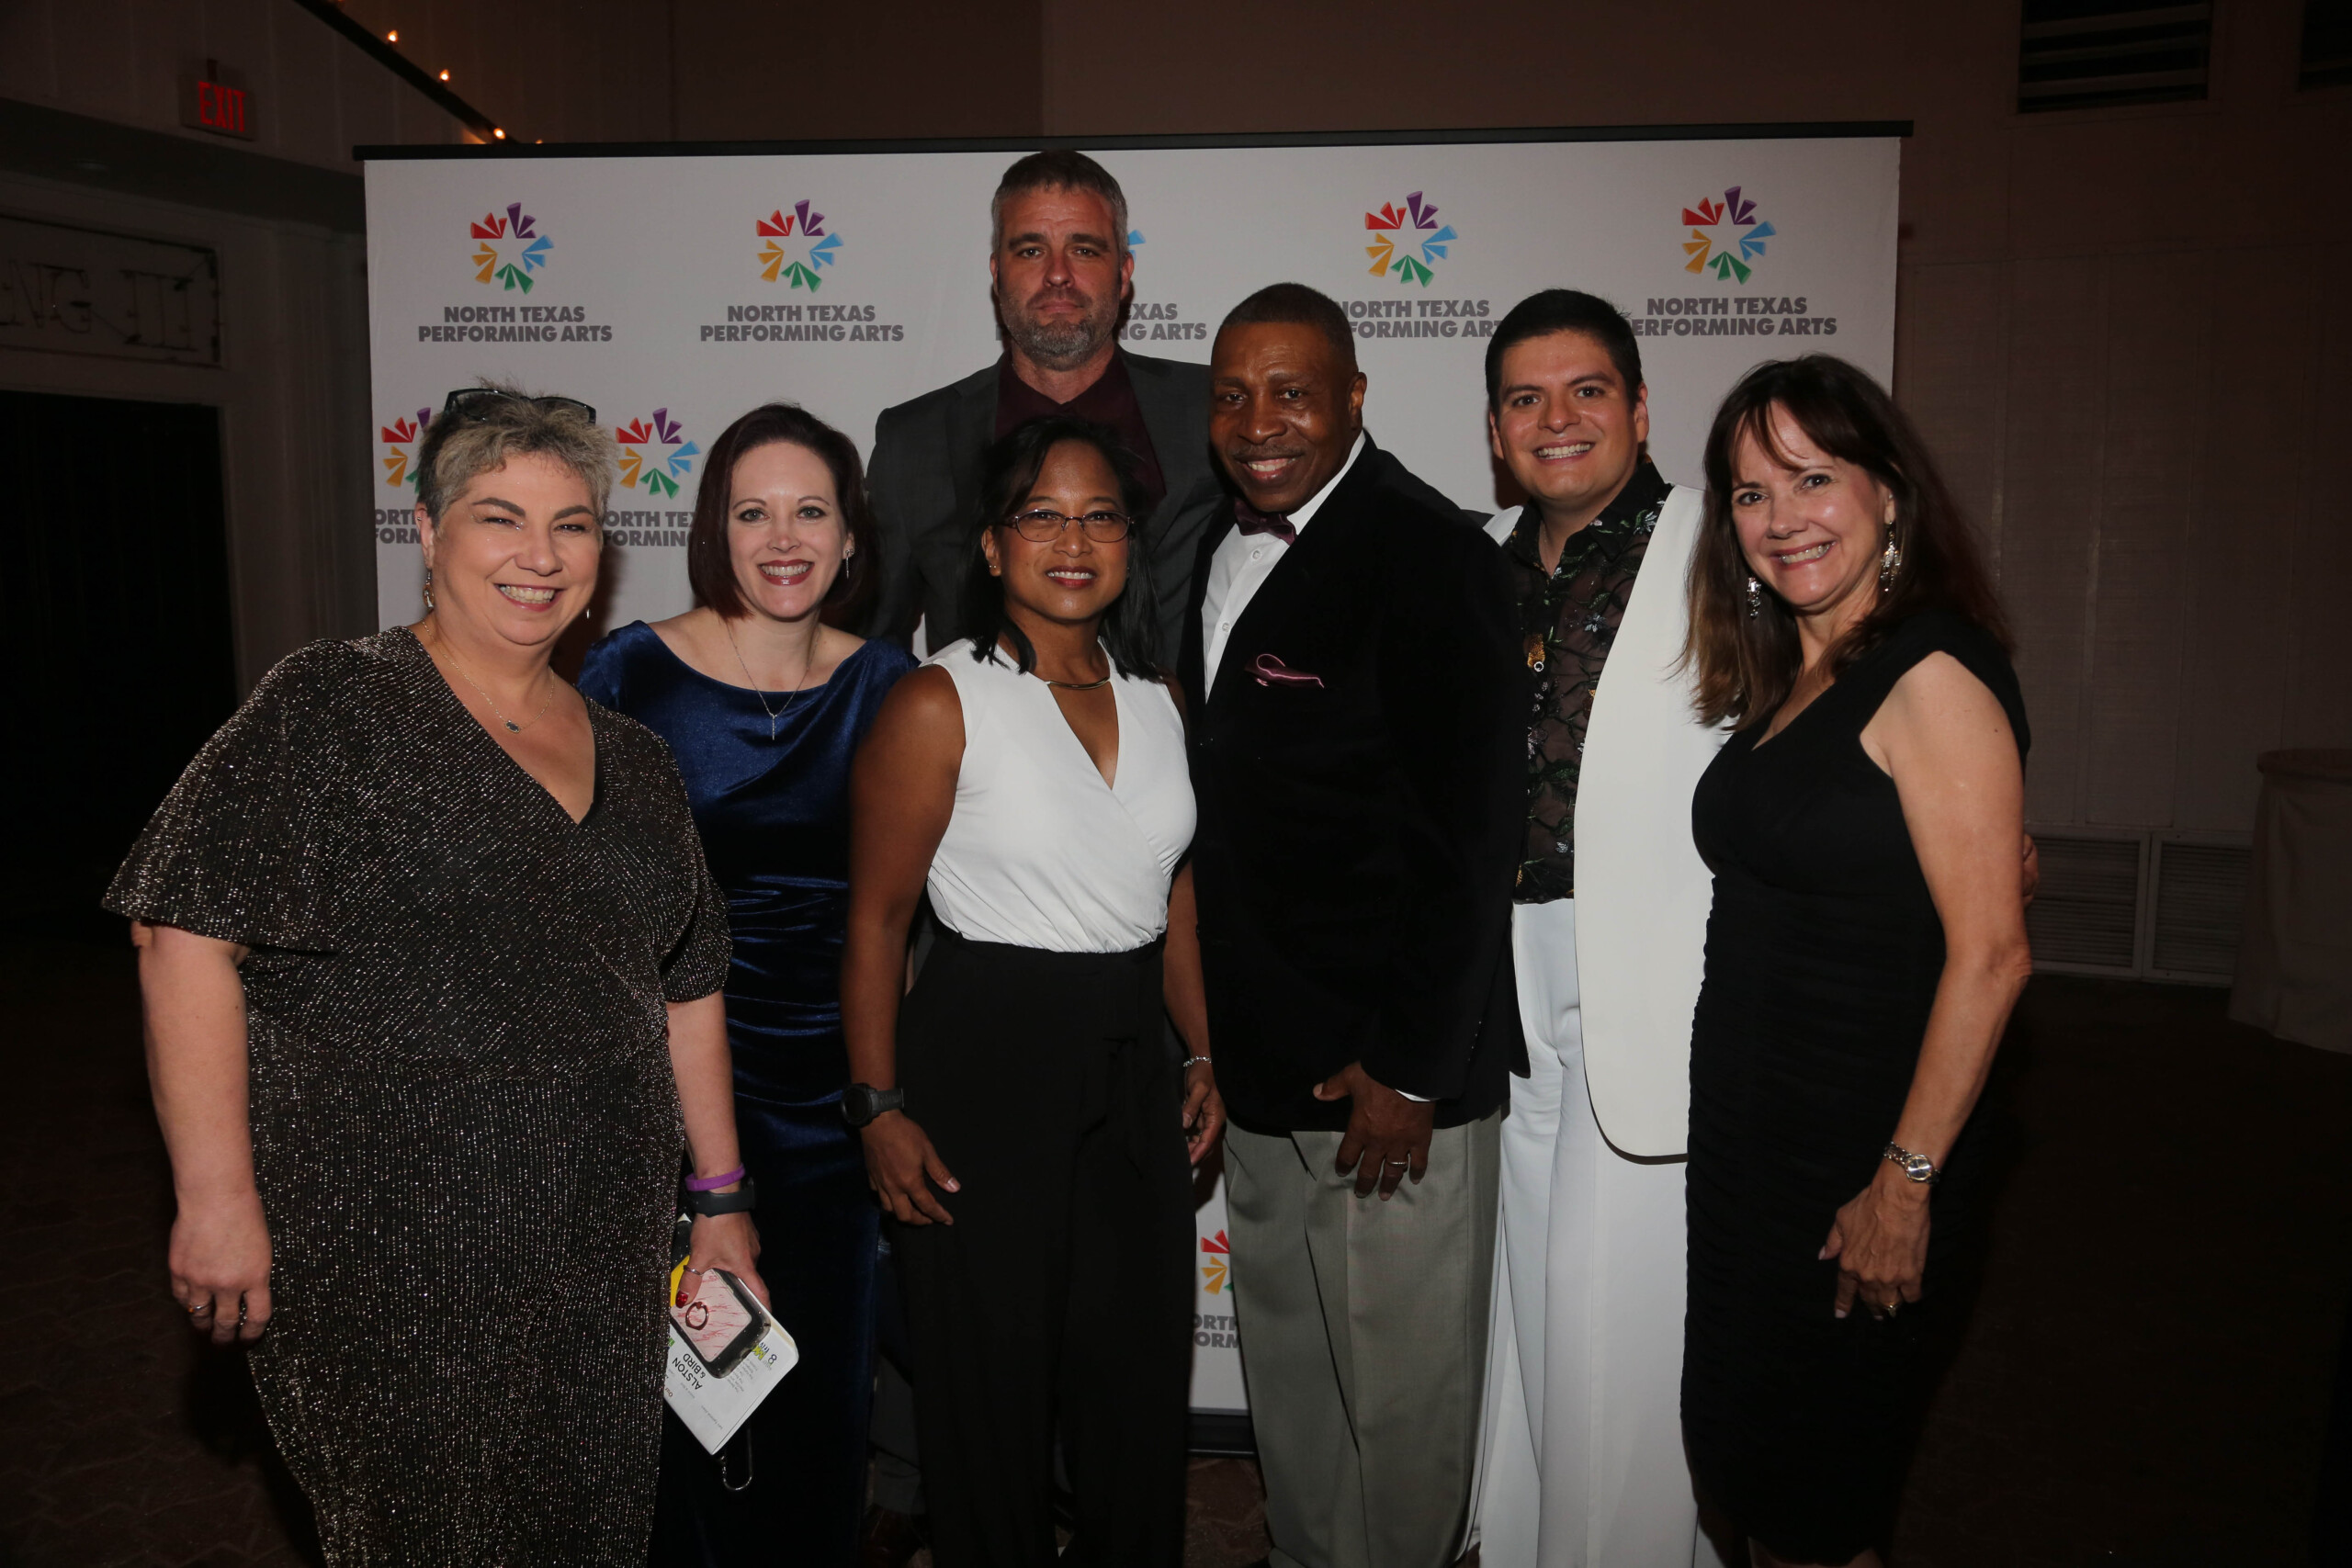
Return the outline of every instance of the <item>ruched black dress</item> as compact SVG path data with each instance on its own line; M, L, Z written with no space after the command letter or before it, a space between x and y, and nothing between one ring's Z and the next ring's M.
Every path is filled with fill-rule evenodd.
M1689 1293L1682 1403L1688 1449L1702 1494L1775 1553L1794 1561L1838 1564L1886 1539L1926 1385L1937 1316L1953 1303L1937 1285L1948 1273L1977 1169L1969 1133L1950 1151L1937 1192L1923 1302L1884 1323L1860 1309L1842 1321L1832 1315L1838 1264L1817 1258L1838 1211L1871 1183L1905 1100L1944 961L1943 935L1891 780L1864 752L1859 737L1901 675L1937 650L1955 657L1999 698L2023 753L2028 733L2018 682L1991 636L1951 615L1930 611L1905 621L1765 744L1761 723L1730 739L1700 783L1692 804L1696 843L1716 874L1702 987L1694 1020L1689 1170Z

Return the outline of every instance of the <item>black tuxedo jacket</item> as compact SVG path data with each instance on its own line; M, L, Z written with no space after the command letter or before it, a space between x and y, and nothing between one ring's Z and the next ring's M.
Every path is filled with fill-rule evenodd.
M958 635L958 597L975 545L973 526L985 450L994 438L1000 367L993 362L973 375L883 412L877 420L867 485L876 518L882 576L877 599L867 622L867 634L907 643L919 618L928 615L928 642L935 650ZM1152 560L1162 660L1176 657L1198 540L1224 502L1208 446L1208 373L1206 366L1116 352L1125 363L1168 491L1142 529Z
M1478 1119L1500 1107L1521 1041L1508 948L1510 897L1524 825L1525 679L1505 557L1465 515L1370 442L1255 595L1227 639L1212 695L1204 699L1201 615L1210 558L1234 524L1228 506L1201 542L1180 669L1188 694L1198 825L1192 851L1218 1085L1237 1122L1263 1133L1345 1128L1349 1105L1313 1099L1314 1085L1357 1060L1380 1083L1436 1100L1440 1127Z

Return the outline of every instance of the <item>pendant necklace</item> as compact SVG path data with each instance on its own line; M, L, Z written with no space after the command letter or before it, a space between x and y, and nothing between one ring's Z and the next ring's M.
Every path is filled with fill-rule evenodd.
M441 642L451 661L460 675L492 710L504 729L511 734L519 734L543 717L552 704L557 694L553 691L531 719L519 724L506 716L487 692L472 676L447 643L446 637L438 635L436 626L436 640Z
M786 693L786 702L782 709L771 709L764 693L750 671L732 635L731 628L722 616L721 627L749 683L769 721L771 739L776 739L780 718L785 713L788 713L803 686L796 685ZM813 642L809 660L805 660L802 681L805 685L809 662L813 660Z

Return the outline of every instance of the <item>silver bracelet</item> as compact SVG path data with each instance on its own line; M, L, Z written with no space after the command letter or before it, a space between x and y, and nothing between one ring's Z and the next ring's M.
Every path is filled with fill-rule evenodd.
M1182 1066L1186 1069L1196 1064L1209 1064L1213 1065L1211 1056L1205 1055L1187 1056Z

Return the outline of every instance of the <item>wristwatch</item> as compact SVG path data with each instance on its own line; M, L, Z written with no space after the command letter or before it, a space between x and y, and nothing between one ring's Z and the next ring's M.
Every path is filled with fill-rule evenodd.
M859 1083L849 1086L842 1098L842 1111L844 1121L854 1128L863 1128L885 1112L902 1110L904 1102L904 1091L900 1089L879 1089Z
M756 1205L755 1183L748 1175L741 1179L736 1191L731 1192L686 1190L685 1200L689 1213L697 1217L714 1217L721 1214L751 1212Z
M1882 1152L1882 1157L1896 1165L1907 1179L1917 1183L1932 1185L1938 1181L1940 1174L1934 1163L1924 1156L1914 1154L1889 1141Z

